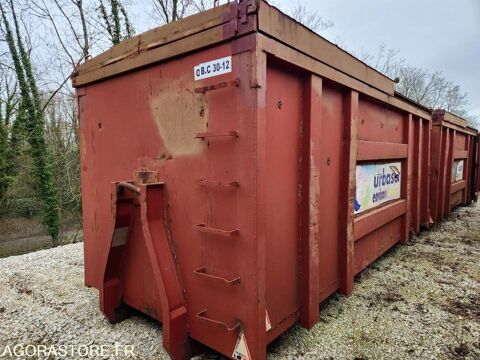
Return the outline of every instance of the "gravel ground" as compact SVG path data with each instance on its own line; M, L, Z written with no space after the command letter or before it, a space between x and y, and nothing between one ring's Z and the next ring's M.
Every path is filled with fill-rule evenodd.
M480 359L480 206L476 205L459 209L452 214L452 218L415 238L409 246L397 246L372 265L357 278L353 294L348 298L334 294L321 307L321 321L309 332L296 325L269 346L269 359L301 358L310 359ZM114 356L115 345L132 345L137 359L159 359L168 358L161 345L161 326L145 317L135 316L113 326L104 319L98 308L97 290L83 287L83 257L82 244L73 244L19 256L0 259L0 358L7 346L35 344L51 345L108 345L107 352L114 358L125 358L123 350ZM204 354L200 359L218 358L216 354Z

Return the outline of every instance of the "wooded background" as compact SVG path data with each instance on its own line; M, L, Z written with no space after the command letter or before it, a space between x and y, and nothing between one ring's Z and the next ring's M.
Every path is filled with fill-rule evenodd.
M58 245L61 241L60 232L81 225L81 204L78 123L75 94L68 78L76 65L141 31L174 21L225 2L211 0L0 0L0 218L24 217L38 219L52 239L52 245ZM476 125L476 120L467 114L468 96L443 73L410 65L395 48L380 44L377 54L360 53L354 55L397 81L397 91L428 107L445 109L468 119L471 125ZM335 25L316 12L312 12L299 2L296 6L285 8L280 1L273 2L298 21L319 33Z

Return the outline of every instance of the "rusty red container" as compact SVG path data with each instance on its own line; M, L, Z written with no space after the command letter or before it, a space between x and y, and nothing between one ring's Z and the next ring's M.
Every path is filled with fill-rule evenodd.
M128 305L162 322L164 346L173 358L185 358L197 352L196 343L204 344L227 356L239 359L265 359L266 345L299 320L308 329L319 320L319 303L337 290L349 295L356 275L396 243L408 241L410 232L429 222L430 112L397 96L392 81L262 1L238 1L134 37L78 67L72 81L77 90L80 122L82 182L86 283L99 289L101 309L111 322L122 320Z
M434 110L432 116L433 125L432 130L431 163L430 211L433 222L441 221L450 215L451 210L458 205L467 205L476 200L478 169L478 131L467 126L467 121L443 110Z
M474 140L474 150L473 155L474 153L475 158L473 162L474 166L474 170L472 175L473 179L472 193L471 195L474 200L474 201L478 201L478 196L480 192L480 133Z
M471 179L469 188L468 200L473 201L478 201L478 195L480 191L480 135L477 129L471 127L468 129L474 132L471 140L472 144L471 155L471 162L470 179Z

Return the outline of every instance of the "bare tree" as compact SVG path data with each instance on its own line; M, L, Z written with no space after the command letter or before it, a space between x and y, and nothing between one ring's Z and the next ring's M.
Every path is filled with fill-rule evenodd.
M96 14L94 0L6 0L12 16L14 6L19 9L18 24L13 21L17 35L22 30L22 36L16 39L17 46L23 43L25 50L17 55L25 69L22 81L29 89L32 96L28 101L17 101L28 96L21 96L16 89L18 81L14 81L9 88L3 79L16 78L22 71L12 60L12 38L10 34L10 46L6 41L6 18L0 19L0 91L1 125L0 134L0 148L9 147L0 151L0 167L2 210L9 209L1 215L30 216L38 214L43 202L36 194L39 186L35 175L38 169L38 157L30 150L33 137L40 144L45 143L49 166L52 170L52 188L58 189L58 207L63 218L80 218L80 205L78 123L74 92L67 82L74 67L89 56L93 43L99 49L99 39L106 39L101 32L99 24L95 20ZM58 240L57 231L49 224L49 230L54 238ZM12 102L7 102L6 97L11 93L17 93ZM33 133L33 122L45 124L36 126ZM50 215L58 212L48 211ZM12 161L3 162L2 158ZM37 131L43 127L45 131ZM33 104L35 109L31 110Z
M309 9L302 3L298 2L294 8L289 12L292 17L297 21L307 27L313 31L318 33L334 26L333 22L320 16L317 11L313 11Z
M41 202L42 208L42 221L52 239L54 245L58 245L58 239L60 223L60 217L57 187L53 183L53 173L51 167L51 160L48 147L45 137L45 120L41 105L40 93L37 84L32 68L31 60L28 53L26 52L13 0L9 0L11 20L7 18L6 12L0 3L0 10L6 35L7 42L10 52L20 90L21 97L21 101L25 107L26 117L25 127L27 131L27 137L29 144L29 151L33 164L33 172L36 182L37 187L35 195ZM10 25L10 20L13 24L13 31Z
M193 4L196 10L196 11L200 12L201 11L205 11L211 8L219 6L222 2L219 0L195 0L197 1L193 1ZM229 0L226 1L229 2Z
M151 2L153 9L152 17L156 20L163 24L169 23L183 18L190 15L213 8L231 0L151 0Z
M163 23L169 23L178 20L195 13L207 10L213 7L221 5L222 3L229 2L229 0L151 0L153 7L152 15L154 19ZM285 8L285 6L277 1L270 1L271 4L283 9L293 18L305 26L316 32L321 32L333 26L333 22L320 16L318 12L310 10L303 4L299 2L292 8Z
M373 55L369 53L363 48L361 50L359 54L357 55L359 59L368 64L377 70L381 72L390 76L398 72L400 67L404 65L404 59L398 59L399 51L400 50L388 48L385 43L381 43L378 48L377 54Z
M181 19L194 10L194 0L152 0L152 2L156 15L160 17L161 21L164 23L169 23Z
M82 0L30 0L25 3L25 7L30 13L32 19L37 19L40 23L51 36L46 41L49 46L50 52L53 48L57 56L54 60L58 69L54 72L62 77L55 81L49 94L43 103L42 108L44 110L58 93L65 89L73 68L89 56L90 47L90 43L87 24ZM53 80L50 73L45 75L49 78L49 82ZM50 66L53 65L50 59Z
M89 43L88 30L84 11L83 6L83 1L81 0L72 0L73 4L77 7L82 27L82 30L83 44L79 44L82 50L83 54L83 58L86 59L89 57ZM66 16L65 15L61 8L58 4L58 0L54 0L57 6L64 16ZM71 26L71 22L69 22L70 28L74 31L75 31L73 27Z
M127 12L122 4L119 0L108 0L109 5L109 10L108 12L102 0L100 0L99 10L102 22L108 34L109 38L113 45L119 44L123 40L127 39L133 36L134 32L133 26L130 22ZM122 30L122 19L124 24L124 30Z
M439 71L433 71L409 64L405 59L398 57L399 51L395 49L388 48L385 44L381 44L376 55L373 55L363 50L359 56L360 59L396 81L396 91L409 98L431 109L441 108L467 119L471 125L475 125L475 118L469 115L466 109L469 103L467 93L462 91L460 86L452 81L443 73Z

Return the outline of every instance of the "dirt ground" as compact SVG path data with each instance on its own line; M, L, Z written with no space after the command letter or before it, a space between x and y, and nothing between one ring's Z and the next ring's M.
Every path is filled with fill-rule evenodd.
M13 240L20 238L25 238L39 236L46 234L46 231L44 227L40 222L40 218L36 217L30 218L10 218L0 218L0 243Z
M348 298L335 294L321 305L321 320L310 332L296 325L268 346L268 358L276 359L480 359L480 205L472 205L455 211L450 219L413 239L410 245L395 247L358 276L353 294ZM96 289L86 288L83 283L83 244L73 244L19 256L0 259L0 355L5 346L19 344L43 344L47 346L65 344L131 344L138 359L168 359L161 345L161 325L143 316L134 316L117 325L111 325L103 317L98 308L98 295ZM218 359L218 355L213 352L198 356L198 359Z
M45 228L41 223L41 219L37 217L29 218L7 218L0 218L0 258L16 255L25 254L34 251L51 248L53 244ZM62 227L59 238L61 244L68 244L82 241L83 238L80 224L71 222L62 225Z

